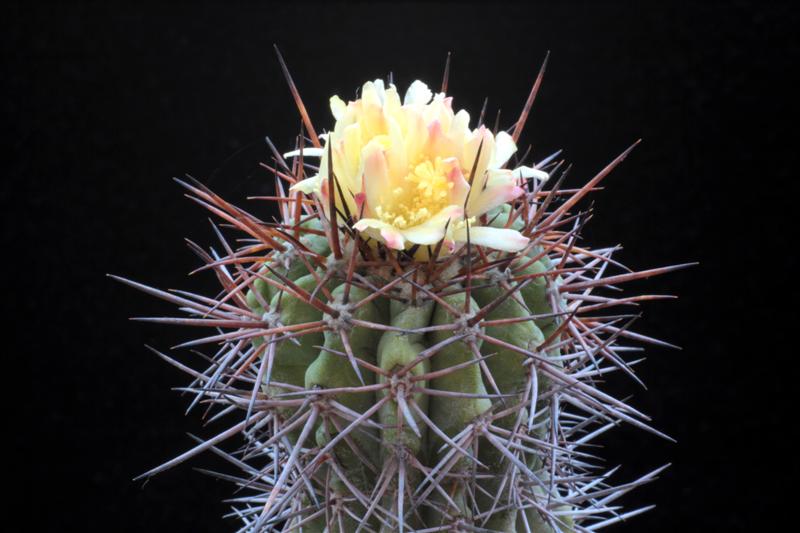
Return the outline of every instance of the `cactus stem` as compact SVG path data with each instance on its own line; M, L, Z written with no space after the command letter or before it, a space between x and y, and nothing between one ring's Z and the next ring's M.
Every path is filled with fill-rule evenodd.
M384 376L388 376L388 373L379 367L372 364L371 363L360 358L356 359L357 364L361 366L367 370ZM341 357L348 358L347 353L328 347L316 345L313 347L321 350ZM359 391L366 391L370 389L359 388ZM323 389L326 390L334 390L332 389ZM344 391L346 388L342 388Z

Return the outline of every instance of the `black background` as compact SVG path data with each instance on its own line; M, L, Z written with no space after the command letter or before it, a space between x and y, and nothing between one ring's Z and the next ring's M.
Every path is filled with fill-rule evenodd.
M475 118L486 95L491 118L500 106L505 128L516 118L547 49L552 59L521 145L531 144L538 159L561 147L574 166L568 185L579 186L638 137L644 140L594 197L596 212L584 235L591 245L626 245L618 258L637 269L696 260L701 266L631 286L639 291L679 294L680 300L648 304L638 330L684 347L682 351L652 348L640 370L647 392L626 379L612 379L608 389L652 415L656 426L677 439L674 445L633 429L617 429L606 440L608 465L625 464L617 480L631 479L667 462L673 463L660 480L624 499L629 507L657 503L657 508L615 531L757 531L783 516L797 473L789 407L794 353L788 340L797 320L790 273L796 272L796 234L791 224L798 156L791 135L796 119L797 12L786 4L699 3L417 4L394 2L385 4L201 5L20 5L5 9L2 50L4 83L11 92L1 102L5 135L2 183L6 322L4 437L14 446L5 461L13 477L3 485L14 494L11 512L31 531L229 531L235 526L220 519L233 486L200 475L189 467L217 467L214 457L204 456L141 485L131 478L191 446L186 431L205 434L197 414L182 417L187 401L169 388L185 384L184 376L142 348L145 343L164 349L197 332L129 322L126 317L171 314L173 308L105 278L108 271L162 287L212 291L211 277L185 275L199 264L182 239L214 244L205 211L185 199L172 177L190 173L233 201L270 190L268 175L257 164L269 159L264 136L287 148L299 129L299 118L271 48L279 44L319 132L333 124L326 103L332 93L351 99L362 82L392 73L401 91L416 77L438 88L447 51L453 52L450 92ZM247 207L266 218L270 208L252 200Z

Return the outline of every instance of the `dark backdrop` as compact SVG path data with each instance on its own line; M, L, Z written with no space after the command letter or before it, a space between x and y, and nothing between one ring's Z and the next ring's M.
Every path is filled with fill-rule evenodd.
M486 95L491 118L502 107L501 124L507 127L518 113L547 49L552 59L523 140L539 158L561 147L574 166L568 185L579 185L636 139L645 139L594 197L596 212L585 238L594 245L625 244L621 259L636 269L697 260L701 266L636 285L640 291L680 294L680 300L647 305L638 330L684 347L682 351L652 348L640 370L647 392L626 379L611 380L610 389L654 416L655 425L678 440L675 445L632 429L618 429L606 440L608 465L625 464L617 480L630 479L669 461L672 465L657 482L626 497L628 506L656 503L659 507L616 531L755 531L782 515L797 471L788 434L792 352L787 328L797 325L789 273L796 271L796 234L790 223L798 157L789 137L797 112L796 85L789 82L798 60L797 12L787 5L742 2L557 4L441 3L427 5L396 2L386 4L201 5L147 6L95 4L6 8L3 17L3 79L10 92L1 102L6 137L2 169L5 305L9 306L5 414L14 451L4 461L18 476L4 484L16 497L11 513L27 524L21 531L228 531L235 525L221 520L232 486L205 477L190 468L219 466L210 455L159 476L143 486L132 477L191 446L186 431L203 433L198 415L182 416L188 401L169 389L186 383L184 377L142 348L145 343L165 349L195 332L128 322L128 316L170 314L173 308L104 278L107 271L164 287L211 291L213 279L184 275L199 264L182 239L213 244L206 212L185 199L172 177L190 173L234 201L269 190L270 180L257 164L269 158L264 136L287 148L299 129L299 119L271 47L279 44L319 131L333 124L326 103L332 93L351 98L361 82L392 73L402 91L416 77L438 87L447 51L453 52L450 92L475 118ZM252 210L267 217L268 206L251 202Z

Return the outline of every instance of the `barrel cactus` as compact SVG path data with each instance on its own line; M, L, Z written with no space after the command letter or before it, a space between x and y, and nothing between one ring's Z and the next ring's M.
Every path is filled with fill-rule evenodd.
M211 328L211 332L182 346L213 346L199 371L160 352L156 353L190 375L194 405L204 402L218 409L213 419L237 419L225 430L143 476L151 476L206 450L229 460L239 473L222 475L240 486L232 511L246 531L354 532L441 531L551 532L596 530L645 510L622 511L615 500L634 487L654 479L659 470L622 485L613 485L591 447L598 436L621 422L661 435L641 412L597 388L603 374L618 370L634 376L625 356L640 349L620 342L661 342L628 330L634 316L613 310L659 296L621 296L608 292L624 282L663 273L681 266L631 272L612 258L615 248L590 249L577 240L590 213L577 206L634 147L628 149L577 190L561 188L566 171L557 154L525 166L526 155L511 161L544 72L542 68L521 114L509 130L492 129L463 110L455 112L445 81L436 95L421 80L411 83L402 99L393 82L365 82L356 101L330 100L334 128L317 136L293 82L285 71L305 125L294 150L282 155L271 145L273 162L263 164L274 179L279 220L265 221L231 204L194 179L178 180L190 197L222 220L220 253L191 245L223 288L216 297L162 291L118 277L123 282L177 304L189 317L141 320ZM244 234L234 247L224 235L231 228Z

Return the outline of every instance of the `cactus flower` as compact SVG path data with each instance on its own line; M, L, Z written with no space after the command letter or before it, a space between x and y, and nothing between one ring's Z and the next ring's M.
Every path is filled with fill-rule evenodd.
M342 194L336 194L336 205L342 212L358 214L353 228L395 249L402 250L414 245L434 245L443 239L451 252L469 236L472 243L503 251L519 251L528 244L528 239L515 230L478 225L478 218L497 206L512 201L523 194L523 180L529 178L547 179L547 173L527 167L512 170L503 168L517 148L510 135L503 131L494 134L484 126L469 129L470 116L466 110L453 111L451 98L442 93L435 94L419 79L410 85L402 102L394 85L385 86L382 80L364 83L359 100L346 103L336 95L330 98L330 107L336 122L333 131L324 136L326 147L303 150L303 155L321 157L318 174L293 185L292 190L316 195L326 209L329 204L328 170L331 165ZM297 156L301 151L297 150L285 156Z

